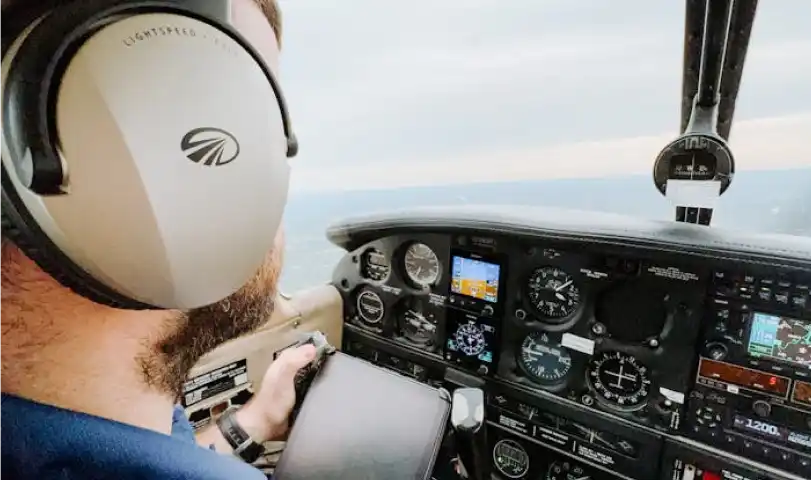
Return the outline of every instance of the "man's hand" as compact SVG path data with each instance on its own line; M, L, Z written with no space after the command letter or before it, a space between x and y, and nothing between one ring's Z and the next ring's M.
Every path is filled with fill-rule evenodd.
M280 439L287 433L289 416L295 403L295 391L294 380L297 372L314 360L316 352L314 345L305 345L297 348L285 350L270 366L264 376L260 389L246 405L236 412L236 418L241 427L247 432L256 443ZM216 425L210 425L197 434L197 443L207 448L212 444L219 453L232 453L232 448L223 437Z
M247 404L235 414L238 421L257 443L269 440L276 440L281 438L287 433L289 416L295 403L294 379L299 370L314 360L316 353L315 347L311 345L306 345L283 351L267 370L262 381L261 388Z

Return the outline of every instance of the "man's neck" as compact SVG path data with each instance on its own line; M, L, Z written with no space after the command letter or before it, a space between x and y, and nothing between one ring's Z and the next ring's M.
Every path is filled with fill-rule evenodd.
M173 398L169 395L147 388L144 384L137 360L149 343L151 335L160 330L167 316L167 312L149 311L140 312L116 310L85 303L67 311L63 308L49 312L7 312L4 298L2 346L2 392L15 395L41 403L89 414L167 434L171 432ZM13 320L7 317L7 313L14 315Z

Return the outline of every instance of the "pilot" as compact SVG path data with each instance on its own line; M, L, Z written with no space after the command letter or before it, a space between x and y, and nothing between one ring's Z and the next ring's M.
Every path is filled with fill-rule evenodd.
M277 279L282 265L283 235L279 232L260 269L241 289L215 304L186 310L118 309L97 303L73 292L40 268L7 233L7 224L4 216L2 247L2 477L12 479L257 479L266 477L238 456L218 425L210 425L194 435L181 409L176 404L188 372L203 355L227 341L251 332L268 319L275 304ZM267 369L259 392L230 418L255 443L282 438L288 427L288 416L295 402L294 375L316 356L312 345L286 350ZM272 70L278 67L280 16L275 0L230 0L232 26L250 41ZM4 34L8 6L30 8L45 0L2 1Z

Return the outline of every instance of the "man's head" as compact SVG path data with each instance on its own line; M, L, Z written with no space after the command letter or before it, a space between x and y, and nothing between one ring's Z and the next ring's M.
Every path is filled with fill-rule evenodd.
M84 355L88 352L73 351L67 346L79 330L98 335L98 341L134 336L141 347L135 353L136 369L144 384L163 393L177 395L188 371L201 356L226 341L248 333L267 320L272 311L278 277L282 262L283 236L280 232L257 273L245 286L227 298L212 305L183 312L169 311L124 312L94 304L63 287L22 254L19 249L4 238L2 248L2 284L3 348L20 356L30 356L54 346L61 349L59 355ZM281 17L275 0L232 0L232 24L260 53L272 70L278 69L278 54L281 30ZM23 357L7 362L4 354L3 369L26 364Z

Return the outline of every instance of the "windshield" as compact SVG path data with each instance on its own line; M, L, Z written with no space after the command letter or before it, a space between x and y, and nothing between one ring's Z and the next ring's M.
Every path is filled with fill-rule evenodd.
M414 2L365 0L281 0L285 15L283 83L302 148L294 162L290 199L286 213L287 253L282 288L288 292L327 281L340 252L326 241L324 231L330 223L349 215L421 205L478 204L537 205L605 211L670 220L674 209L656 190L651 179L652 164L659 150L679 133L685 3L638 0L621 2L590 1L488 0ZM811 235L811 34L807 22L811 15L811 1L760 2L747 58L730 140L737 166L735 179L716 210L712 225L744 230Z

